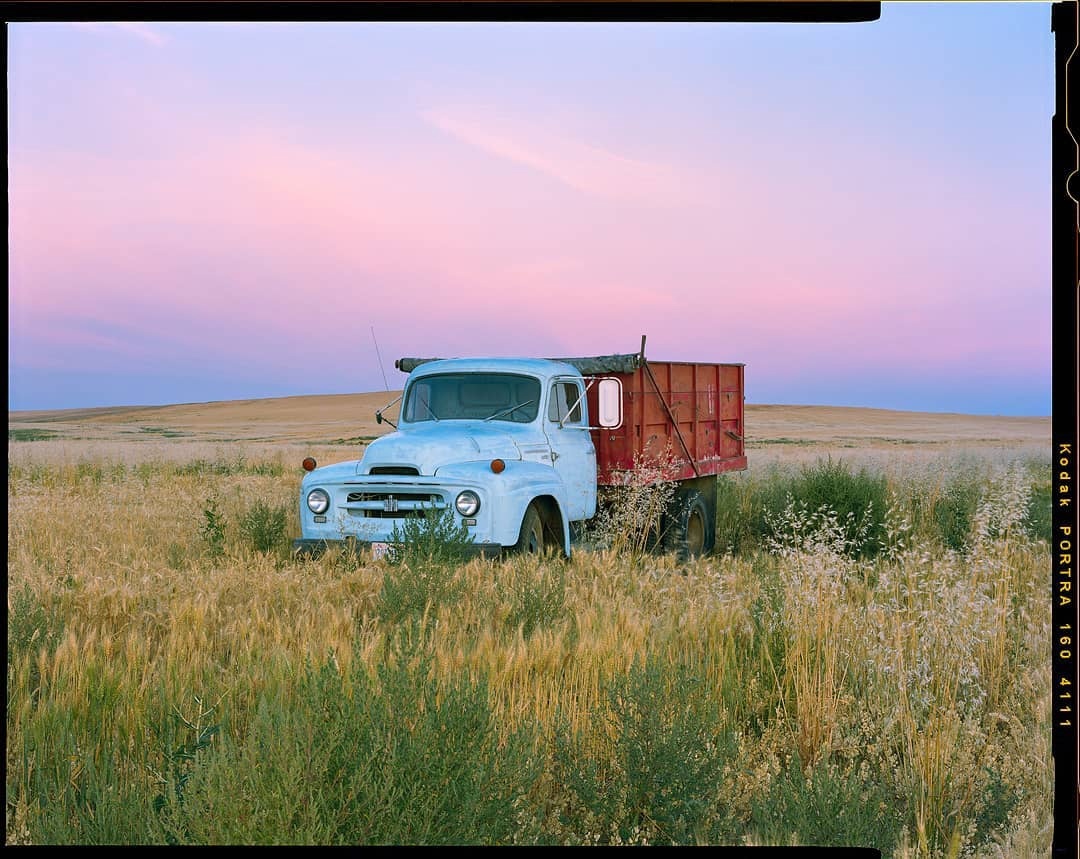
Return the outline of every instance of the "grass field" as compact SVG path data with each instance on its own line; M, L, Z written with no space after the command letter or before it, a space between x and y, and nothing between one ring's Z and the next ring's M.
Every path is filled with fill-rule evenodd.
M721 482L716 554L682 565L671 556L611 551L578 551L570 561L515 559L461 563L416 552L380 562L332 553L312 562L289 554L303 455L328 463L356 457L364 444L383 432L372 413L394 397L386 393L143 408L9 414L8 622L6 844L848 844L877 847L887 856L1046 857L1051 841L1049 526L1050 421L815 407L747 406L749 471Z

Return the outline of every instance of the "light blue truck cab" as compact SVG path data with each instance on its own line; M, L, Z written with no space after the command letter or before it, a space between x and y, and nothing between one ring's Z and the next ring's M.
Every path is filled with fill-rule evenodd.
M368 544L377 557L385 552L406 517L450 510L456 524L465 526L478 553L492 556L506 550L539 553L547 548L570 554L570 524L593 517L597 504L597 464L585 394L587 383L620 385L617 379L586 380L575 366L555 360L528 358L457 358L417 362L405 383L394 431L371 442L359 460L313 468L303 478L299 500L301 538L293 543L298 552L316 552L333 544ZM603 401L615 404L604 416L604 427L621 424L621 395L615 391Z

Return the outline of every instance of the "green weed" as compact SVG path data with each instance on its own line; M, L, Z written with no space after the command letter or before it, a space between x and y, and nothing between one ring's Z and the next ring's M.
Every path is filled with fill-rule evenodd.
M887 480L883 474L875 474L864 468L855 471L841 460L834 460L830 457L811 466L805 466L791 484L789 492L797 507L812 513L825 509L833 511L842 524L845 543L850 551L861 556L874 556L884 536L884 517L888 504ZM774 506L767 512L774 515L779 512Z
M24 584L22 588L8 593L7 642L9 664L18 657L36 649L53 650L63 633L63 619L45 608L32 592L28 584Z
M158 735L163 745L161 768L148 767L157 791L151 807L156 812L164 841L171 846L190 842L190 834L185 821L185 790L196 768L220 731L220 724L208 722L217 706L206 707L199 696L194 697L197 712L191 720L175 709L165 732Z
M192 433L161 427L151 427L145 426L140 428L140 432L156 435L165 438L173 438L189 436Z
M744 475L721 478L718 484L716 545L719 550L738 554L764 548L774 533L773 523L789 508L802 511L809 517L825 509L832 511L843 525L846 544L860 556L869 557L876 555L885 532L884 519L889 500L886 476L862 468L855 470L843 462L830 457L800 468L796 473L774 468L759 477Z
M255 551L267 553L286 547L288 541L287 532L291 507L285 504L273 505L259 499L240 515L238 527L241 534Z
M506 616L505 625L512 630L520 629L523 637L527 640L535 630L542 628L552 628L567 616L567 588L565 568L561 565L544 565L519 563L504 568L504 574L497 579L496 585L501 597L512 606Z
M440 510L427 510L424 516L411 516L394 525L391 535L392 548L388 556L391 566L422 565L452 565L461 563L472 554L473 539L466 525L458 520L449 508Z
M216 495L211 495L205 502L202 512L202 522L200 533L210 557L219 557L224 553L226 536L226 520L224 514L220 511L219 501Z
M9 441L35 441L52 439L58 437L57 433L53 431L33 428L9 428Z
M635 661L627 675L612 678L607 685L608 709L603 713L605 732L612 740L605 752L597 751L582 737L562 734L556 746L557 779L567 787L567 802L559 814L565 842L628 845L737 844L739 827L723 799L729 780L729 766L735 754L734 733L724 722L720 703L705 689L702 676L691 667L653 659Z
M1027 510L1024 520L1024 528L1032 538L1050 542L1052 529L1053 502L1052 498L1053 486L1053 478L1052 471L1042 466L1035 471L1031 481L1031 493Z
M534 834L522 830L522 803L539 773L535 738L525 729L506 731L490 708L486 685L463 678L444 684L437 679L421 631L408 626L388 644L384 660L372 671L361 658L353 658L351 670L342 671L334 658L302 671L293 694L283 699L280 690L267 690L255 704L246 736L208 759L185 789L173 830L188 844L397 845L478 845L530 843Z
M285 466L280 462L250 462L243 457L239 457L232 461L198 459L172 467L177 476L188 476L203 477L244 475L278 477L283 476L286 472Z
M457 522L451 510L430 510L425 517L407 517L400 526L395 524L392 534L393 543L387 557L388 563L378 600L378 615L385 621L393 623L409 617L419 617L445 603L455 601L463 595L464 583L456 574L457 568L469 556L472 536L465 525Z
M799 758L795 755L787 768L753 804L751 826L763 843L783 845L792 844L863 847L880 850L885 855L891 855L899 840L903 826L903 798L892 784L891 773L875 770L866 763L823 761L806 774Z

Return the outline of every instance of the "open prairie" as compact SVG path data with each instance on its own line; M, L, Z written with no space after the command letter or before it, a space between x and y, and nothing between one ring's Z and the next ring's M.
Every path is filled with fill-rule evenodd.
M462 560L452 539L417 539L415 551L376 560L367 551L294 557L301 458L311 454L324 464L351 458L388 427L373 416L397 392L9 414L6 771L6 844L732 844L825 844L875 847L894 858L1047 856L1052 835L1049 638L1050 419L748 404L745 422L749 470L720 479L716 552L685 562L601 531L566 560L530 557Z
M147 444L169 439L169 449L178 453L195 449L262 448L300 456L312 451L322 464L354 457L359 446L391 430L389 425L376 423L375 412L395 399L397 391L153 406L134 406L68 410L9 412L9 441L52 440L58 456L110 452L128 459L161 454L161 445ZM828 455L860 460L923 459L954 453L993 455L1000 451L1039 456L1049 449L1052 423L1049 417L984 416L842 407L747 404L744 416L750 468L778 461L808 461ZM396 405L386 413L396 416Z

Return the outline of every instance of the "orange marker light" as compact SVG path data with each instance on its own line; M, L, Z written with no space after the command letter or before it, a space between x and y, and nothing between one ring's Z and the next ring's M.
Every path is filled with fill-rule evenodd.
M503 472L505 468L505 463L502 459L498 459L491 460L490 467L494 474L495 473L498 474Z
M317 467L317 463L315 459L311 457L306 457L302 462L302 466L305 471L313 471Z

